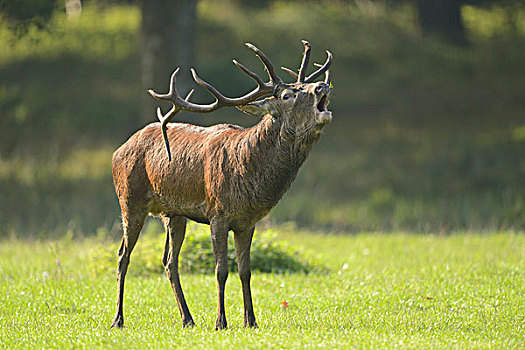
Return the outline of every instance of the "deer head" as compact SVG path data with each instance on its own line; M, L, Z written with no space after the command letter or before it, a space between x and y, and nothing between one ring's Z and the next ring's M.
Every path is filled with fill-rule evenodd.
M298 135L305 135L313 132L313 136L318 136L323 126L329 123L332 118L331 112L327 110L331 89L329 68L332 61L332 54L327 50L327 61L322 65L316 64L319 68L307 77L306 72L309 61L311 47L309 43L303 40L305 48L300 68L298 73L284 67L280 67L297 80L293 83L285 83L277 76L271 62L261 50L249 43L245 45L255 52L264 65L269 76L269 82L265 83L260 77L235 60L232 61L238 68L256 81L258 85L254 90L239 98L228 98L223 95L211 85L200 78L192 67L191 71L195 82L204 88L216 98L215 102L205 105L196 104L189 101L193 91L184 99L179 96L176 89L176 78L179 68L171 76L170 91L166 94L159 94L151 90L147 91L157 99L172 102L173 107L166 115L162 115L160 108L157 109L157 116L161 122L163 135L169 159L171 160L170 150L166 133L166 125L174 115L181 111L200 113L207 113L226 106L234 106L245 113L259 117L270 115L281 120L283 127L283 137L288 138ZM314 81L324 73L326 77L322 83ZM271 96L261 100L256 100L267 95Z
M276 86L272 96L259 101L255 101L237 108L248 114L261 117L268 114L275 118L281 119L285 130L293 130L294 133L305 133L312 130L319 132L323 126L329 123L332 118L331 112L327 110L330 94L330 77L328 69L332 59L331 53L327 51L328 56L327 62L311 75L306 78L304 73L308 64L310 52L310 46L307 41L303 41L305 49L301 66L298 74L284 67L281 68L286 71L298 80L293 83L282 83ZM324 72L326 72L325 82L314 82L315 79Z

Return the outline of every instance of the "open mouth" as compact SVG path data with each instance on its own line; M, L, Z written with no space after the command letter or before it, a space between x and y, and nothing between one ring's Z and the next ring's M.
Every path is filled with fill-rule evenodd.
M326 94L322 96L317 105L317 110L320 112L326 112L327 110L328 102L329 104L328 95Z
M321 127L331 122L332 118L332 112L328 111L327 107L329 103L329 94L327 93L322 96L316 106L315 116L316 122L317 125Z

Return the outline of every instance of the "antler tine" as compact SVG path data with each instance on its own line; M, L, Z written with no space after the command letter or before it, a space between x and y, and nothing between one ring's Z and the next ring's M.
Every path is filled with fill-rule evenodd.
M180 69L180 67L178 67L172 74L170 79L170 83L169 92L166 94L159 94L154 91L151 88L147 91L155 98L161 100L172 101L172 100L176 95L177 97L176 84L176 77Z
M294 71L286 67L282 66L280 68L284 71L288 73L290 75L295 79L297 79L299 75Z
M194 89L192 89L187 95L185 99L185 101L189 101L189 100L193 94L194 93Z
M255 52L264 65L268 73L270 80L270 82L277 85L278 84L282 83L282 81L277 75L275 71L271 62L264 53L251 43L245 43L245 45Z
M169 162L171 162L171 155L168 137L167 136L167 124L171 117L178 113L175 106L164 116L163 117L160 107L157 108L157 116L159 120L161 123L161 129L165 146L166 149Z
M303 45L304 44L305 48L299 72L297 79L297 82L300 83L304 82L306 73L306 71L309 61L311 47L307 40L302 40Z
M159 107L157 109L157 116L163 127L166 124L171 120L173 116L183 110L176 105L174 103L172 109L163 116L161 111ZM194 91L194 89L192 89L187 95L184 101L188 101L191 97ZM152 94L155 93L151 90L148 90L152 92Z
M214 104L216 104L218 109L220 104L224 104L227 99L226 97L221 94L218 90L208 83L201 79L193 68L190 68L194 81L198 84L204 88L217 99L216 100Z
M325 84L330 85L331 83L331 75L329 70L328 69L325 73L325 77L324 82Z
M161 124L161 128L165 145L167 151L168 159L171 163L171 155L169 143L167 136L167 124L172 118L175 115L183 109L178 109L176 105L174 104L171 110L163 116L160 107L157 108L157 116ZM185 101L189 101L194 91L194 88L186 95Z
M326 72L329 68L331 64L332 60L332 55L330 51L326 51L328 57L327 58L326 62L316 71L307 77L304 82L306 83L310 83L312 82L322 74Z
M326 70L325 74L325 78L324 83L328 85L330 85L331 81L331 75L329 70ZM317 63L314 63L314 66L318 67L322 67L322 65Z
M243 65L237 61L233 59L233 63L242 71L254 79L257 83L259 87L265 87L265 84L259 76L253 72L248 69Z
M269 85L264 83L259 77L255 78L252 74L256 75L243 66L246 71L249 71L251 74L246 73L254 78L258 83L259 86L245 95L238 98L228 98L223 95L210 84L201 79L196 73L194 69L191 69L194 80L216 98L215 102L209 105L204 106L192 104L188 104L188 109L185 105L183 109L195 112L208 112L224 106L237 106L249 103L260 97L267 95L273 92L274 84ZM239 68L243 65L239 64Z

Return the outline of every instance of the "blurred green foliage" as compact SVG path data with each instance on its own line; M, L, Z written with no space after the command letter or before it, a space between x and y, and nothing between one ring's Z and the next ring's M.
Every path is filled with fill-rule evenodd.
M291 246L285 242L277 239L277 232L269 230L255 232L251 249L251 270L268 273L293 273L326 272L327 268L322 265L317 261L300 250ZM213 274L215 267L213 252L208 226L191 223L188 226L179 261L179 270L183 273L202 273ZM134 249L132 267L136 273L144 275L155 273L164 273L162 262L164 248L165 234L161 225L157 222L149 221L142 232L141 243ZM115 255L118 250L118 244L114 243L106 246L106 249L91 251L89 257L89 268L92 274L96 275L115 270ZM230 272L237 272L237 262L232 235L229 235L228 250L228 262ZM104 240L108 237L109 233L99 229L98 236Z
M3 20L8 21L12 30L20 36L26 33L26 30L31 26L35 26L42 28L50 19L57 7L57 0L20 0L14 1L4 0L0 0L0 14Z
M261 64L242 44L251 41L266 52L276 66L298 67L302 50L300 39L308 39L313 46L312 60L323 62L325 48L334 52L332 70L335 88L330 106L335 118L313 150L289 193L271 214L273 222L296 221L299 226L317 226L338 230L382 230L447 231L473 229L525 228L523 179L525 175L525 101L525 59L525 8L516 5L511 28L505 19L508 14L495 3L491 8L461 7L471 46L456 48L419 35L413 8L407 4L390 8L378 6L358 7L349 2L273 1L263 8L243 7L233 2L199 1L196 51L198 74L229 96L240 95L254 84L230 63L233 57L263 75ZM5 22L0 22L0 236L14 233L34 235L60 234L66 229L91 234L101 227L117 235L119 229L117 201L113 191L110 168L111 152L144 124L140 121L140 97L147 88L140 85L139 48L140 10L134 5L86 6L79 18L71 19L57 11L43 29L31 24L22 38ZM206 125L221 122L234 122L249 126L257 121L232 109L201 116L181 114L179 120ZM197 90L194 101L211 101L205 91Z

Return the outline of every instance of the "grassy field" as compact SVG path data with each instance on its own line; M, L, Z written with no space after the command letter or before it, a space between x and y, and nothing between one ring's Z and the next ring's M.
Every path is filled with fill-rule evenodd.
M467 233L448 236L393 234L365 234L345 236L290 231L281 233L281 238L319 258L331 271L323 274L254 274L252 285L259 330L242 329L242 302L238 277L231 273L227 287L226 299L229 330L218 332L213 328L216 308L215 282L213 275L183 274L182 283L197 326L190 330L182 329L174 297L165 276L160 274L137 274L133 267L133 256L128 275L125 302L126 329L109 330L114 311L116 292L114 270L95 275L88 268L88 258L93 251L107 250L111 242L98 238L75 240L70 236L57 241L37 241L5 240L0 243L0 348L159 348L163 347L220 348L345 348L524 348L525 320L523 292L525 288L525 235L509 232L479 235ZM281 307L283 300L290 304L285 310ZM145 236L140 244L151 237Z

